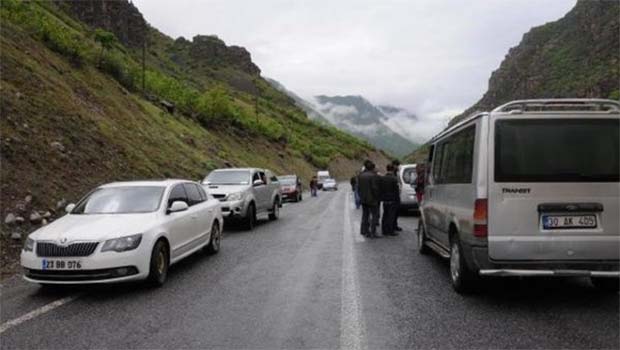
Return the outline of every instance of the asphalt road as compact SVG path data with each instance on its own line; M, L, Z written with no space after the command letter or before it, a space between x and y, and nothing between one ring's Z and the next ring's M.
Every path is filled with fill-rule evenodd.
M417 219L412 216L399 219L404 231L399 237L365 240L358 234L360 211L356 211L344 186L337 192L320 194L318 198L305 197L303 202L284 206L279 221L261 223L254 232L227 230L220 254L213 256L197 254L171 268L168 283L156 290L140 284L46 290L15 277L5 281L1 286L0 349L175 348L271 349L326 348L384 349L399 348L538 348L551 349L620 348L619 295L599 292L583 279L496 279L488 281L478 295L463 297L450 288L447 262L435 256L420 256L415 252Z

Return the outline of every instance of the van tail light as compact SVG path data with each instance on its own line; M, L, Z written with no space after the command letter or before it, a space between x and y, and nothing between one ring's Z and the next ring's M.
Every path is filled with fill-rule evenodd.
M488 233L488 224L487 220L488 214L488 199L478 199L475 201L474 212L474 231L473 233L475 237L487 237Z

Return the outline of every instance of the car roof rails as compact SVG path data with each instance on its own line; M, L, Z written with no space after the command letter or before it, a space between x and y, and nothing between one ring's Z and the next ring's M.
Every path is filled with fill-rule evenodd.
M526 112L570 112L574 111L589 112L605 112L609 113L620 114L620 102L608 99L568 98L559 98L557 99L541 99L519 100L509 102L494 109L492 112L497 113L505 113L518 114Z

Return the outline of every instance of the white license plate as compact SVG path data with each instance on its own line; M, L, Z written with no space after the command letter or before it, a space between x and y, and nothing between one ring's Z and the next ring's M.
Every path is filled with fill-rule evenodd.
M597 221L595 215L543 215L542 217L543 229L574 229L593 228L597 228Z
M68 260L46 259L42 259L42 270L78 270L82 269L81 260Z

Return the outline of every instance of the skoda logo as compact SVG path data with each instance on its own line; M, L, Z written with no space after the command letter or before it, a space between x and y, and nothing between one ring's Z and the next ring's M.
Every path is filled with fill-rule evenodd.
M62 245L66 245L66 244L68 240L66 237L62 237L64 238L61 238L59 242L61 246Z

